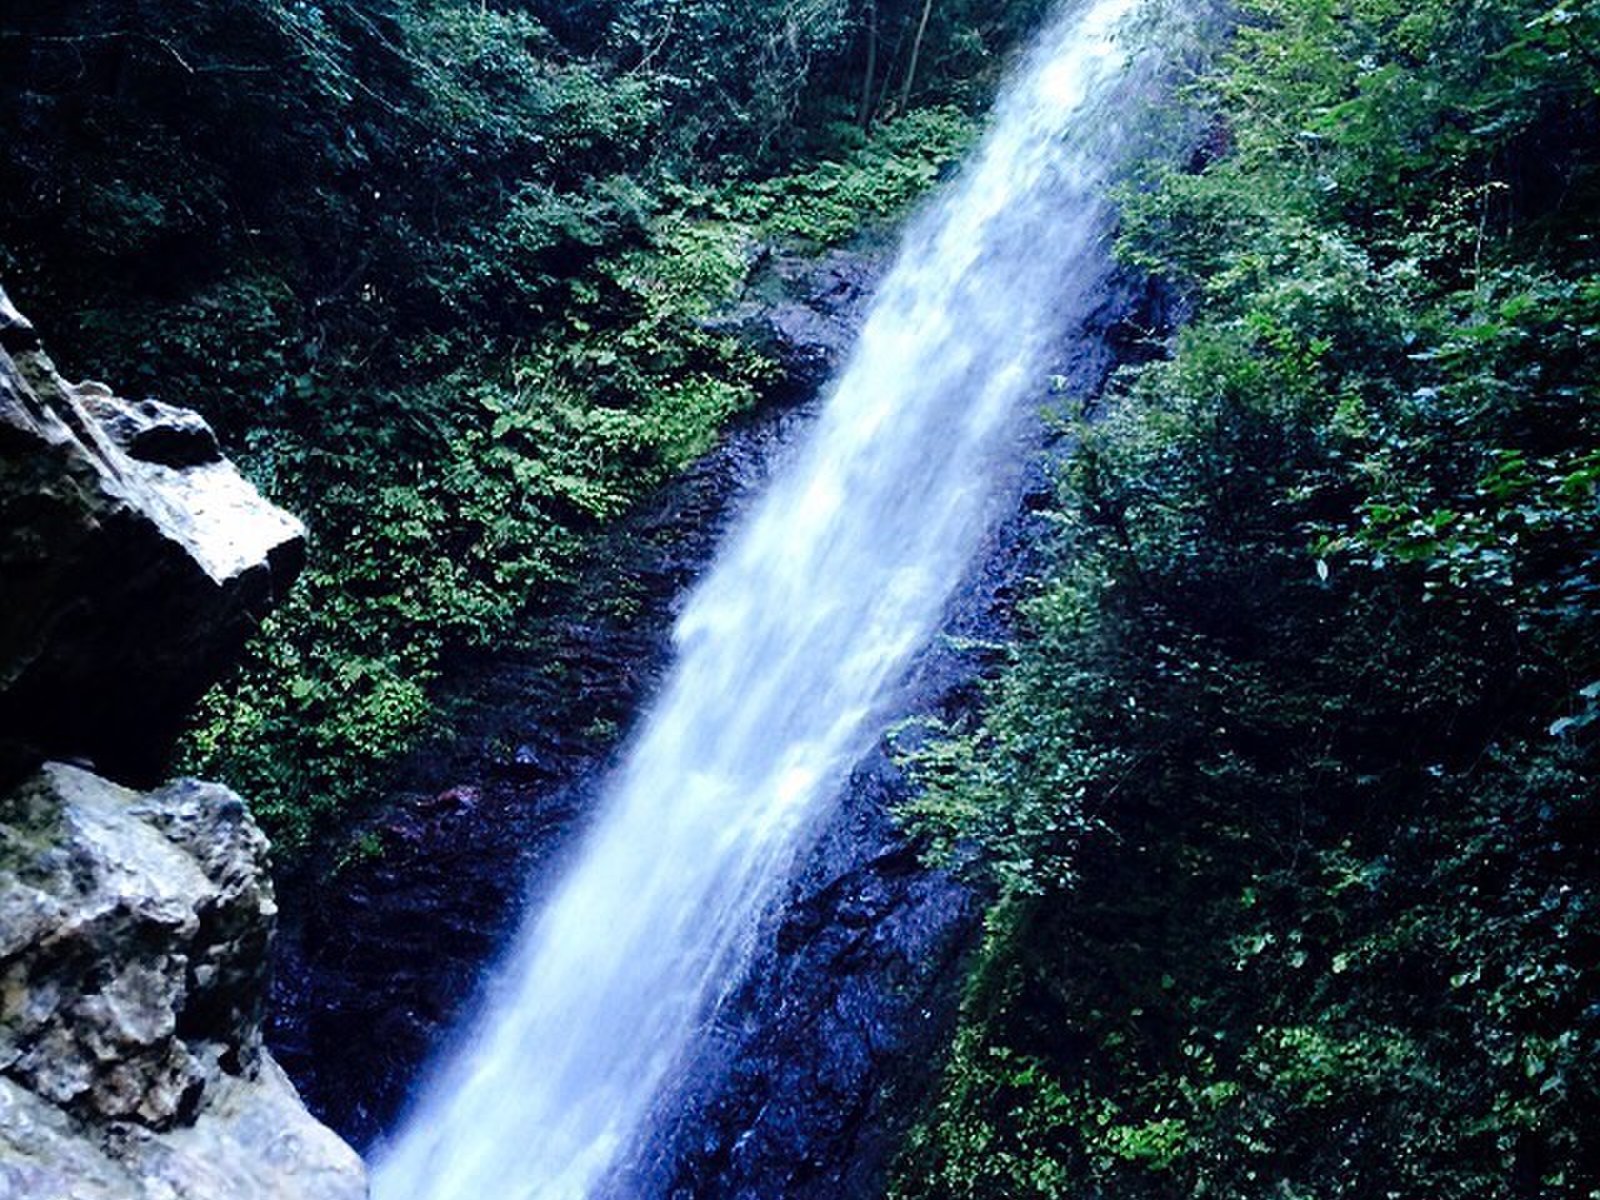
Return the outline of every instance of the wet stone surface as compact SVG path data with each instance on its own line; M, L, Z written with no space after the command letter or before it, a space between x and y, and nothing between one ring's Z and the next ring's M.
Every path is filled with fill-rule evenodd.
M592 585L612 603L591 605L583 618L551 619L540 649L461 665L467 704L454 741L409 763L398 796L366 834L378 854L347 863L333 883L287 880L279 887L286 914L270 1043L318 1115L359 1146L369 1146L396 1121L425 1060L442 1045L522 913L548 886L619 748L669 663L671 624L687 590L709 562L721 531L797 441L827 369L849 343L837 327L855 320L868 275L841 260L810 276L809 317L757 305L734 317L760 330L804 328L819 312L834 324L834 340L787 351L808 367L786 397L750 419L619 535ZM928 868L890 814L908 786L883 745L857 768L840 802L801 858L784 902L762 930L748 977L724 1002L700 1051L661 1101L656 1140L613 1184L614 1199L825 1200L876 1195L901 1135L936 1075L982 900L946 874ZM1015 602L1037 564L1050 459L1067 449L1037 421L1024 432L1005 511L949 616L944 636L922 658L902 690L898 712L956 717L976 703L982 678L996 665ZM1129 356L1149 313L1149 297L1112 285L1058 367L1074 396L1094 395L1115 363Z
M818 402L817 390L847 346L878 266L869 258L836 254L816 265L774 259L762 268L763 285L789 297L780 306L755 298L724 319L784 363L787 383L758 411L737 424L720 445L607 541L569 610L545 617L528 647L456 664L449 687L456 700L455 737L405 763L384 811L342 850L279 883L283 912L269 1041L315 1112L363 1148L395 1123L418 1073L470 1006L484 975L530 902L535 904L670 660L670 630L687 592L709 563L721 533L791 448Z

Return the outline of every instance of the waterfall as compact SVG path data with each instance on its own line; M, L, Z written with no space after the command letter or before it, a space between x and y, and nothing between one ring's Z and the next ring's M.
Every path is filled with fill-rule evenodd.
M739 973L794 859L856 762L880 734L884 711L917 652L929 642L995 516L997 493L1053 354L1106 271L1107 180L1128 153L1124 116L1142 100L1124 27L1142 0L1094 0L1074 6L1046 30L1000 99L990 132L964 173L912 228L863 328L859 344L798 453L730 534L675 627L675 663L564 874L499 967L479 1015L425 1082L401 1131L377 1153L376 1200L586 1200L647 1139L652 1108Z

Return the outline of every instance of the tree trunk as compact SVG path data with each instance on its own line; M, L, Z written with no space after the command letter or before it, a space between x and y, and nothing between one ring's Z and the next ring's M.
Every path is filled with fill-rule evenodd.
M880 37L878 0L867 0L867 39L866 62L858 109L858 123L863 130L869 133L876 113L876 107L874 103L874 89L878 66L879 43Z
M904 113L908 108L917 73L920 56L935 0L925 0L917 30L912 46L906 74L900 98L899 110Z

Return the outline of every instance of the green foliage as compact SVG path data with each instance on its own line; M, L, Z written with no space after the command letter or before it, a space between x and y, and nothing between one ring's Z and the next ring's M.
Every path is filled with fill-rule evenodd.
M906 1197L1534 1197L1600 1196L1600 1167L1586 1129L1600 1096L1593 1046L1600 1001L1595 721L1600 718L1600 375L1589 347L1600 324L1596 170L1598 65L1585 49L1595 8L1537 0L1255 0L1228 60L1198 87L1225 151L1193 174L1163 173L1124 196L1123 255L1186 292L1195 314L1166 359L1125 376L1109 413L1079 430L1083 448L1063 473L1056 566L1023 612L1025 631L982 716L914 760L925 787L911 814L948 858L976 861L999 891L942 1094L911 1142L897 1188Z
M954 108L934 108L915 111L879 127L871 138L852 130L841 131L841 138L851 149L846 156L758 184L736 199L736 211L752 218L773 235L823 245L842 242L859 233L864 222L898 217L959 158L977 132L971 118Z
M800 147L830 146L846 126L865 128L925 108L953 105L969 110L981 105L996 82L1007 51L1023 39L1049 6L1042 0L937 0L931 5L914 0L618 0L611 35L620 57L657 69L663 81L662 94L680 135L736 172L752 164L769 169Z
M839 243L901 214L960 149L971 122L947 102L978 99L1001 46L1026 26L1028 3L989 12L952 4L930 36L918 97L930 104L864 131L855 123L864 9L852 0L801 0L480 4L473 0L360 0L347 4L95 0L70 6L25 5L1 17L0 272L71 368L201 409L254 478L312 528L311 568L250 649L243 673L207 699L180 766L224 778L252 799L279 843L293 853L375 794L390 764L442 729L440 680L462 653L502 645L561 599L602 529L709 447L728 418L757 402L774 368L708 319L738 300L770 243ZM880 20L903 27L915 6L885 2ZM962 77L951 74L951 38L966 45Z
M397 418L429 414L427 457L375 458L367 414L354 415L347 452L315 447L284 431L252 437L263 453L249 463L280 495L316 497L312 565L285 609L273 617L254 646L243 679L211 695L189 749L189 766L222 775L253 799L270 828L293 847L368 792L380 768L435 731L431 687L453 650L491 647L516 637L517 621L568 584L598 529L707 448L728 417L752 404L771 367L730 337L707 333L697 322L744 274L730 237L683 220L654 228L648 242L599 263L554 330L484 379L462 370L393 398Z
M534 280L516 266L517 248L494 237L461 244L481 270L464 269L451 279L452 306L471 309L482 292L510 280L551 310L521 345L459 361L446 372L349 407L316 372L290 381L284 403L318 409L316 442L292 428L253 431L246 461L274 492L314 519L313 568L252 652L243 681L211 696L186 758L187 767L224 777L253 799L272 831L292 849L370 794L384 766L439 731L432 695L443 664L459 649L494 647L516 637L520 621L558 601L601 528L710 448L727 419L753 405L773 377L773 365L735 338L707 327L706 319L738 298L754 265L759 239L783 236L778 207L797 219L824 212L835 240L854 231L833 197L812 201L776 182L711 190L671 184L623 240L597 233L594 256L582 276ZM885 149L873 143L840 163L807 167L806 176L831 171L859 182L854 229L911 201L911 180L932 181L935 147L898 133L898 124L885 126ZM436 338L419 338L407 364L451 363L456 351ZM514 220L525 220L524 195L512 198ZM873 187L874 172L893 182Z

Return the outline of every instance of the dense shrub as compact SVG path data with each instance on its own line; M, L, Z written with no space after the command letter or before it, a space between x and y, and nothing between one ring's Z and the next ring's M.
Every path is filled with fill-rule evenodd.
M1230 57L1197 87L1223 152L1198 171L1160 174L1124 197L1123 255L1185 293L1195 315L1162 361L1126 375L1062 479L1056 564L1023 614L1024 633L979 722L952 731L916 761L925 788L912 814L946 852L974 857L999 894L971 982L945 1088L910 1145L897 1190L905 1197L1571 1197L1600 1195L1600 1163L1588 1125L1600 1107L1600 933L1596 736L1600 731L1600 372L1591 347L1600 323L1598 10L1547 0L1251 0Z

